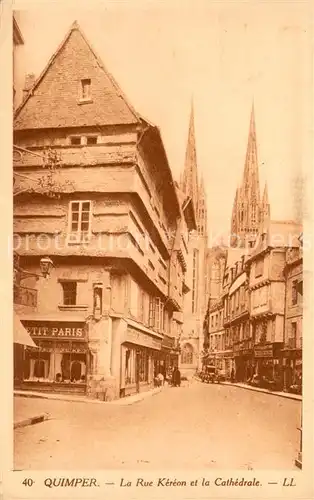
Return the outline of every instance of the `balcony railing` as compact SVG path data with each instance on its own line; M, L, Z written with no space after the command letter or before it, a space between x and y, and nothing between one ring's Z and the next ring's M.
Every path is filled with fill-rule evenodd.
M14 285L14 304L22 305L32 307L37 307L37 290L35 289L22 286L18 285Z

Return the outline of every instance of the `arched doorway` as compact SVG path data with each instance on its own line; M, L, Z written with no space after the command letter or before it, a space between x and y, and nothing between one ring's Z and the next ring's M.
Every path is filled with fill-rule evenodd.
M187 343L182 347L181 356L181 364L186 365L192 365L193 363L193 348L191 344Z

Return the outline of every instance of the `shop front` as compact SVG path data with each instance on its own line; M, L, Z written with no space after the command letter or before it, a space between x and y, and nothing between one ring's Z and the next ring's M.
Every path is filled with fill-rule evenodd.
M226 379L231 379L231 375L233 367L234 360L234 356L232 351L227 352L225 351L223 355L222 364L222 369L225 375Z
M133 327L128 326L125 337L121 345L120 397L123 397L151 389L154 385L154 371L158 358L160 361L161 343L162 337L158 338L148 334Z
M21 388L30 390L65 393L71 392L86 393L86 379L90 360L89 355L87 335L87 328L85 322L23 321L24 325L37 347L38 348L24 347L22 364L23 364Z
M284 391L297 393L298 394L302 394L302 349L284 349L283 352L283 373Z
M250 342L244 341L237 345L234 351L235 371L235 380L238 382L247 382L251 379L254 374L254 362L253 360L254 356L254 352L250 345Z
M278 387L283 385L282 357L282 343L268 343L261 345L255 345L254 350L254 371L258 378L263 379L269 380L276 381Z
M179 351L176 347L176 339L165 334L162 339L161 345L161 349L160 354L155 361L154 371L156 375L161 372L165 377L170 377L173 369L179 365Z

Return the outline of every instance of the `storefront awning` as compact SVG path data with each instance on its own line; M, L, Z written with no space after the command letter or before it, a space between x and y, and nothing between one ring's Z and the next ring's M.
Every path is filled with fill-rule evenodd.
M27 331L22 324L17 314L14 312L13 324L14 330L14 343L32 347L38 347L36 345Z

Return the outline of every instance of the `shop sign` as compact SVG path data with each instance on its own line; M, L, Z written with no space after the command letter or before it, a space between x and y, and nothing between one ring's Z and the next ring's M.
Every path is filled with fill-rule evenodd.
M254 351L254 356L258 358L259 357L273 357L273 346L267 347L268 346L260 348L255 348Z
M25 321L25 326L28 332L32 338L50 339L69 339L86 340L86 331L84 327L84 323L61 323L31 324Z
M168 348L171 349L175 349L175 338L171 337L166 337L165 335L162 340L162 347Z
M138 345L149 348L159 350L161 349L161 339L156 339L151 336L137 330L129 327L127 331L125 342L129 342Z
M223 358L232 358L233 357L233 353L231 352L232 353L227 353L223 354Z
M253 354L253 353L252 349L243 349L242 354L244 356L249 356Z

